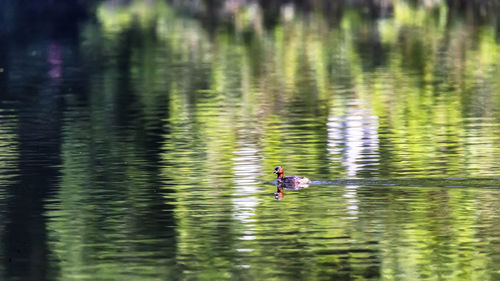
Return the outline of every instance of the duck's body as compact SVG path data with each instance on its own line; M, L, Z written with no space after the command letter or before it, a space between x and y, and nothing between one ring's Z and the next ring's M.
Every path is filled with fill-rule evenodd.
M297 176L290 176L279 179L277 179L277 185L283 186L287 189L300 189L304 187L306 187L310 184L310 180L308 178Z
M309 186L310 182L311 182L308 178L299 176L290 176L284 177L284 172L281 166L278 166L274 168L276 169L272 172L277 174L277 186L282 188L294 190L300 189Z

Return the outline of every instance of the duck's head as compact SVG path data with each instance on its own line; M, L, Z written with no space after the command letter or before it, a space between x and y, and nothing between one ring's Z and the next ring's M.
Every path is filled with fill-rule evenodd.
M282 178L283 176L283 172L284 174L283 168L280 166L276 166L273 172L274 174L275 172L277 174L277 178Z

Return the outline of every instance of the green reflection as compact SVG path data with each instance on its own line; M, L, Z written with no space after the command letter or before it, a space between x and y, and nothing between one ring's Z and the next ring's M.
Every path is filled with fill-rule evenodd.
M484 178L498 186L500 158L498 59L497 35L493 26L475 26L453 17L444 1L428 7L394 0L391 16L380 20L365 17L361 8L345 8L333 24L320 12L303 13L293 6L284 6L275 24L267 27L263 9L247 4L229 11L214 28L203 26L203 19L175 12L180 8L161 1L132 1L126 5L106 1L96 9L98 25L89 24L82 29L82 57L90 70L88 102L66 95L68 107L64 114L61 187L47 216L54 262L60 264L60 279L187 279L191 280L278 279L399 279L494 280L498 275L498 250L490 245L498 233L497 189L446 189L446 177ZM299 192L287 192L282 202L272 200L273 186L262 183L272 179L272 170L278 163L285 167L287 175L300 174L315 180L355 178L412 178L415 185L434 178L437 186L386 188L365 183L358 186L313 186Z
M19 164L19 140L16 131L18 124L18 113L7 105L1 104L0 107L0 219L2 223L0 226L0 232L3 234L5 230L6 226L9 222L6 213L8 211L9 195L9 188L18 182ZM6 278L6 269L3 263L0 266L0 275L2 279ZM7 246L2 243L0 250L4 253ZM8 259L2 254L0 256L2 260Z

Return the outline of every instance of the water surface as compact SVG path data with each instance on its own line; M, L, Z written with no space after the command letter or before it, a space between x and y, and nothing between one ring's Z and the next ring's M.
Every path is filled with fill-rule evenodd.
M242 1L198 1L91 1L87 4L63 5L55 1L38 4L23 4L0 1L0 252L0 280L499 280L500 276L500 83L499 8L492 3L471 3L462 6L448 1L368 1L362 5L343 0L334 6L322 1L269 1L269 5ZM272 171L276 165L284 166L286 175L300 174L314 181L309 188L285 192L283 200L275 200Z

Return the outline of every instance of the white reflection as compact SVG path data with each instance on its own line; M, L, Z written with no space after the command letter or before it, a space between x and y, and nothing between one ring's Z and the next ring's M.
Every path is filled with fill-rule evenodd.
M286 3L288 4L283 4L281 7L281 16L284 21L289 22L294 19L295 15L295 7L293 3Z
M358 207L359 201L357 198L357 188L360 186L346 186L345 188L345 192L343 196L346 200L347 201L346 212L348 216L344 218L348 219L358 219L358 213L359 205Z
M258 186L259 186L258 177L261 170L259 158L258 156L259 152L255 144L248 143L244 136L239 145L239 149L235 151L235 156L233 159L233 169L235 177L235 187L232 200L234 207L233 215L236 220L241 221L245 228L239 240L251 240L255 239L254 233L255 221L253 217L255 214L255 209L258 203L258 199L254 194L259 191Z
M252 235L246 235L241 237L240 236L240 240L255 240L256 238L256 236Z
M330 158L333 164L337 163L342 165L346 170L347 177L357 177L359 170L375 170L373 166L378 164L379 157L378 152L378 119L360 106L361 102L355 100L347 105L347 110L345 114L340 116L330 116L327 123L328 129L328 149Z
M254 250L252 249L236 249L238 253L239 252L251 252Z

